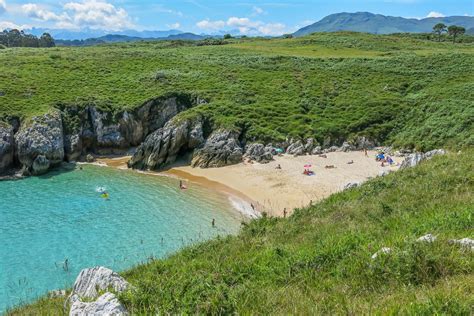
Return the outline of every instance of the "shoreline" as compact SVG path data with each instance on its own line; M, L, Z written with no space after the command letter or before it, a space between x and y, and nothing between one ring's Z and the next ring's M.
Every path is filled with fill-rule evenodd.
M260 217L264 209L253 208L252 205L257 205L257 203L245 194L226 185L220 182L211 180L202 176L197 176L185 171L176 169L179 164L173 164L168 169L161 171L146 171L134 170L134 171L145 174L156 176L169 177L197 184L209 189L215 190L225 195L229 200L229 202L234 209L245 216L252 219ZM101 157L96 157L96 161L91 163L81 163L115 168L121 170L129 170L127 163L132 156L113 156L107 157L103 156Z
M291 214L296 208L302 208L343 190L348 183L363 183L369 179L385 173L398 170L397 165L383 167L374 158L377 151L369 151L366 157L362 151L352 151L350 152L336 152L328 153L324 156L310 155L294 157L290 155L275 156L273 161L266 164L244 162L234 165L210 169L195 168L177 163L162 171L144 171L148 174L173 177L195 183L223 193L228 196L238 198L249 205L243 206L234 206L240 213L244 207L243 213L254 217L264 212L271 216L276 216L280 217ZM126 163L130 156L120 157L100 157L96 158L97 163L121 169L127 169ZM304 176L302 172L306 164L311 165L311 169L315 172L314 176ZM399 164L403 158L399 157L391 157ZM276 169L279 164L282 169Z

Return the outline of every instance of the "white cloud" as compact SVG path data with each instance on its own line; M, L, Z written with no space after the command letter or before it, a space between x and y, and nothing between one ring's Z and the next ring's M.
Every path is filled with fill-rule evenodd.
M165 13L175 15L182 17L184 14L180 11L169 9L163 6L163 5L158 4L154 6L154 10L161 13Z
M201 29L208 30L212 30L214 31L219 30L225 27L226 23L225 22L220 20L218 21L211 21L208 19L196 23L196 26Z
M182 25L178 22L171 24L167 24L167 27L171 29L179 29L181 26Z
M225 21L220 20L216 21L205 20L201 21L196 24L199 28L207 30L218 31L223 31L223 29L227 27L233 29L237 29L241 35L262 35L271 36L280 35L284 34L287 29L285 24L279 23L267 23L260 21L255 21L250 19L246 17L230 17Z
M22 6L23 12L25 13L31 18L43 21L53 21L58 22L70 20L70 17L66 14L68 13L63 13L60 15L58 15L53 12L42 9L37 5L35 4L29 3Z
M133 27L133 24L127 12L122 8L117 8L113 5L105 1L97 0L83 0L83 2L69 2L64 5L64 9L70 12L72 17L72 24L81 27L85 26L94 29L102 29L114 31L122 30L124 29Z
M6 12L6 4L5 0L0 0L0 14L4 14L2 13Z
M427 16L427 18L434 18L445 17L445 15L439 12L431 11Z
M266 14L266 13L262 8L255 6L253 6L252 11L252 16L256 16Z
M22 6L23 13L33 19L44 22L54 22L55 28L66 29L78 29L86 27L93 29L100 29L112 31L117 31L133 27L134 26L127 12L122 8L118 8L104 0L83 0L80 2L69 2L63 5L63 12L57 13L47 10L34 3L27 3Z
M19 29L17 30L31 29L31 26L29 25L19 25L9 21L0 21L0 31L7 29Z

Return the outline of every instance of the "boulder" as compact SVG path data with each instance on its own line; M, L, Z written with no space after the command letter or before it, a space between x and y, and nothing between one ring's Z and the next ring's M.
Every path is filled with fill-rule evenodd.
M382 248L371 256L371 257L374 261L375 259L382 255L386 255L391 253L392 251L392 249L387 247L384 247Z
M305 153L305 148L301 140L299 140L291 143L288 147L285 153L296 156L304 155Z
M311 153L314 148L314 147L320 145L312 138L308 138L305 145L304 144L304 149L306 153Z
M474 240L469 238L462 238L464 239L454 240L450 240L450 243L456 244L461 246L464 249L474 251Z
M14 161L14 136L13 127L9 125L0 122L0 174L7 172L12 166Z
M45 169L60 163L64 160L64 149L63 128L60 114L57 112L56 112L33 118L31 123L23 125L15 136L18 158L23 167L24 173L40 174L45 172Z
M360 182L351 182L349 183L344 186L344 190L346 190L358 187L360 184Z
M437 237L431 234L428 234L418 238L417 241L419 242L434 243L432 242L436 241Z
M357 136L354 142L355 143L356 149L360 150L367 149L371 149L375 147L375 143L364 136Z
M199 119L195 120L191 120L169 121L164 127L157 130L148 136L145 140L137 149L128 164L130 168L155 170L160 168L167 164L175 162L178 154L187 151L191 151L200 146L204 143L202 121Z
M240 163L242 160L243 152L238 139L239 133L227 130L218 130L213 132L206 141L203 147L195 150L191 164L192 167L210 168L219 167Z
M272 147L266 147L262 144L258 143L255 143L248 146L247 147L246 151L244 156L250 159L260 163L267 163L272 160L273 160L273 152L277 153L276 152L276 150Z
M311 152L312 155L319 155L323 153L322 147L320 146L316 146L316 148L315 146Z
M114 294L107 292L100 296L97 300L90 302L82 302L79 297L75 296L71 298L71 302L72 302L69 314L71 316L78 316L101 315L113 315L117 316L122 315L128 315L126 308L121 304Z
M30 171L34 175L41 175L47 173L49 169L51 164L49 160L43 155L40 155L36 157L36 158L33 162L33 164Z
M353 145L347 142L344 142L339 150L343 152L347 152L356 150L356 147Z
M87 154L85 160L86 158L86 162L91 163L93 163L95 161L95 157L90 154Z
M400 169L403 169L413 167L419 164L421 161L428 160L438 155L442 155L446 154L446 151L442 149L436 149L438 150L433 150L429 152L425 153L417 153L411 154L405 158L405 159L401 164Z
M127 290L130 286L128 282L115 272L107 268L98 266L93 268L83 269L75 280L71 294L71 302L74 295L75 295L82 299L83 298L92 299L98 296L98 291L104 291L112 288L116 292L121 292Z
M323 150L323 153L327 153L339 151L339 147L335 146L332 146L328 148Z

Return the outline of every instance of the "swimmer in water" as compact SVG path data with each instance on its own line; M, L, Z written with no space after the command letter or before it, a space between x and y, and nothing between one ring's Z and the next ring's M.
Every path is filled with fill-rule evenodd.
M187 188L187 186L183 183L184 182L180 180L180 182L179 186L181 190L186 190Z

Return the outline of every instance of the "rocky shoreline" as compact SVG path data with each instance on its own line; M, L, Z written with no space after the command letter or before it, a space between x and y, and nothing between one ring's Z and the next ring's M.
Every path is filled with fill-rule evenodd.
M123 154L132 148L137 147L128 164L129 168L144 170L159 170L183 157L188 157L191 167L212 168L236 164L246 159L262 163L271 161L273 156L283 152L296 156L309 154L318 155L338 151L344 152L374 148L377 143L364 137L358 137L350 142L344 141L341 146L336 146L328 140L321 145L314 139L289 139L284 142L269 144L247 142L240 130L212 129L207 119L201 116L190 118L179 118L178 114L202 103L201 99L185 94L169 94L146 102L141 106L130 111L115 112L92 105L86 106L60 106L54 111L23 122L15 118L0 123L0 176L15 178L22 176L41 175L63 162L90 161L90 154L102 155ZM398 155L406 155L411 152L397 152Z

